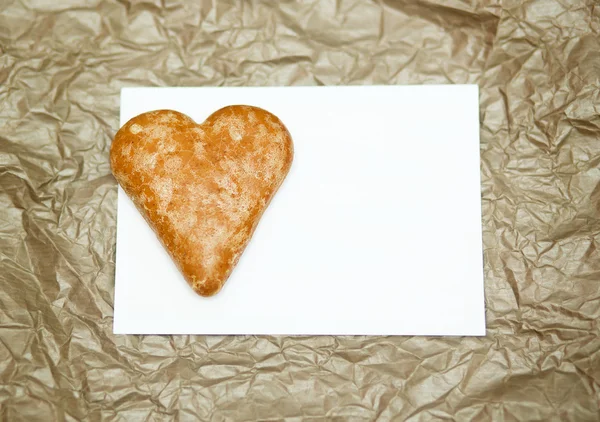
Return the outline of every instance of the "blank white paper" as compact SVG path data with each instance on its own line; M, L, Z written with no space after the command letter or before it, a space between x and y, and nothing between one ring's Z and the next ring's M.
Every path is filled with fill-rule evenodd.
M417 86L292 87L124 88L121 94L121 125L139 113L157 109L175 109L201 122L213 112L226 105L245 104L261 107L277 115L289 129L294 142L295 153L292 169L261 220L251 242L221 292L210 298L199 297L187 284L147 224L119 187L118 198L114 330L118 334L209 334L320 335L485 335L485 321L481 216L478 88L474 85Z

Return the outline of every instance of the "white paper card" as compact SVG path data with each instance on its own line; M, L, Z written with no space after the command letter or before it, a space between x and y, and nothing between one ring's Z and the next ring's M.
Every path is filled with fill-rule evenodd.
M121 125L137 114L156 109L175 109L201 122L220 107L233 104L247 104L265 108L280 117L292 135L296 152L291 171L260 222L254 236L222 292L211 298L200 297L188 286L144 220L120 188L118 195L118 209L114 333L121 334L409 335L485 335L480 180L478 87L474 85L421 86L142 88L125 88L121 94Z

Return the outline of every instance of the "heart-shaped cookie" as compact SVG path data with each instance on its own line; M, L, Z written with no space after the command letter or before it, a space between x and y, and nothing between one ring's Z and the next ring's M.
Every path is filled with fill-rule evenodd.
M138 115L127 122L117 133L111 146L110 157L112 171L121 186L150 225L192 288L203 297L213 295L221 289L248 243L265 209L288 173L293 157L293 144L289 132L277 117L262 109L249 106L229 106L214 112L203 124L198 124L186 115L170 110L159 110Z

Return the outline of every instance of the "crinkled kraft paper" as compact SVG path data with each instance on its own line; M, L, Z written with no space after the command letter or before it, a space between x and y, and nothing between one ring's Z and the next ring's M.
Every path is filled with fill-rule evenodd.
M0 3L0 419L9 421L90 420L411 420L600 421L600 4L595 0L438 0L277 2L5 0ZM112 330L117 188L109 167L108 149L119 124L119 92L123 86L162 86L476 83L480 85L481 163L487 326L486 338L358 337L292 337L114 336ZM433 266L437 254L435 238L431 240ZM458 204L440 204L441 212Z

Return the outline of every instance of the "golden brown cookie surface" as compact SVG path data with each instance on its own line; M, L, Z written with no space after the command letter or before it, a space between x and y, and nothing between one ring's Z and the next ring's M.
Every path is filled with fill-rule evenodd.
M159 110L138 115L126 123L117 133L111 146L110 157L112 171L119 183L152 228L192 288L201 295L209 296L219 292L248 243L265 209L288 173L293 157L293 146L290 134L278 117L262 109L248 106L229 106L214 112L203 124L197 124L186 115L170 110Z

